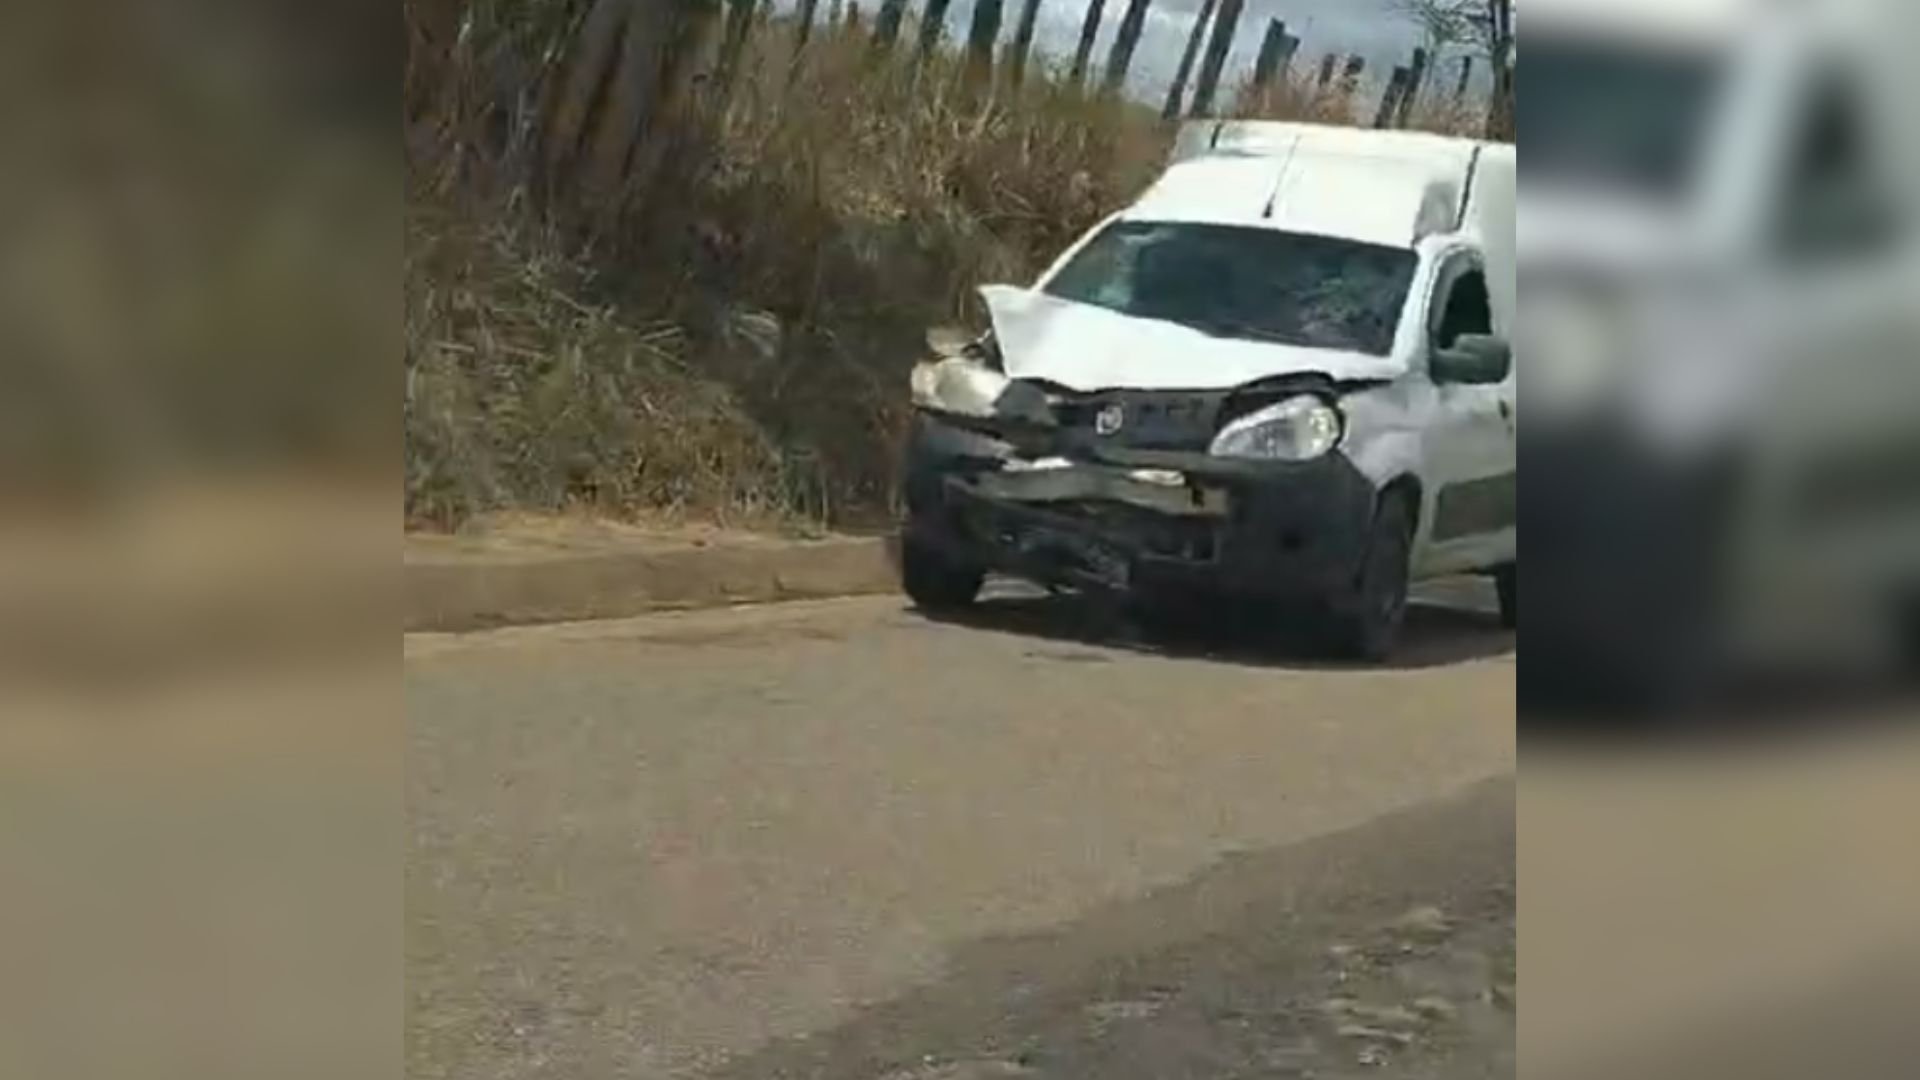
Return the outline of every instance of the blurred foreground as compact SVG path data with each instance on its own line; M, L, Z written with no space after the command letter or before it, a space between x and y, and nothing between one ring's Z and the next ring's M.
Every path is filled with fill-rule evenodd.
M0 176L0 684L0 1076L371 1076L398 1072L402 1030L400 719L389 598L400 426L391 379L399 326L399 166L391 159L392 11L171 3L15 13L0 40L0 68L17 88ZM1519 1036L1528 1076L1871 1077L1912 1071L1920 762L1899 671L1911 658L1920 538L1913 122L1913 4L1540 3L1529 5L1532 75L1520 230L1528 342L1529 740L1518 808L1529 1008ZM1565 708L1649 703L1698 716L1705 701L1730 722L1714 738L1602 737L1565 723ZM1785 723L1739 735L1739 721L1787 681L1847 690L1799 696ZM1347 730L1426 701L1401 691L1324 717L1327 730ZM1270 737L1271 681L1233 701L1246 745ZM615 924L657 928L656 896L618 892ZM695 830L665 857L698 868L715 838ZM1336 760L1305 756L1315 783L1348 783ZM562 999L566 987L538 979L524 988L535 1004ZM706 914L696 872L679 910ZM948 746L935 740L928 776L944 777ZM1249 792L1272 778L1232 765ZM1085 658L1052 654L1056 678Z
M391 13L374 6L192 3L14 6L0 21L8 137L0 150L0 661L0 1077L218 1078L392 1076L399 1045L399 716L391 638L398 425L391 362L397 351L398 176L389 147L395 79Z
M1526 6L1530 78L1520 118L1526 161L1519 214L1526 403L1528 660L1519 695L1526 742L1519 807L1526 1011L1519 1046L1524 1076L1715 1080L1912 1075L1920 1000L1920 745L1910 693L1920 641L1920 351L1920 158L1915 157L1915 4L1897 2L1539 0Z
M1789 4L1710 0L1675 3L1548 0L1529 6L1529 49L1536 72L1520 117L1527 150L1519 217L1525 381L1530 659L1522 701L1535 709L1576 705L1686 710L1708 706L1732 683L1897 680L1920 658L1920 304L1920 174L1913 101L1914 6L1867 1Z
M1522 1075L1550 1080L1631 1077L1653 1080L1762 1080L1839 1077L1861 1080L1910 1076L1920 1040L1911 1019L1920 1012L1920 860L1913 837L1920 811L1920 735L1907 723L1881 724L1877 715L1854 715L1825 732L1702 745L1639 741L1595 744L1542 738L1524 744L1518 813L1523 915L1519 949L1528 1005L1518 1040Z

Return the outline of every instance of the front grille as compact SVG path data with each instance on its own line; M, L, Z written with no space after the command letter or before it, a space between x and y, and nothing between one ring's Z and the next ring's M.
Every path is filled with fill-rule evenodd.
M1056 420L1073 438L1130 449L1203 452L1211 443L1224 394L1214 393L1141 391L1114 391L1057 401L1054 408ZM1098 426L1102 412L1118 407L1119 429L1103 433Z

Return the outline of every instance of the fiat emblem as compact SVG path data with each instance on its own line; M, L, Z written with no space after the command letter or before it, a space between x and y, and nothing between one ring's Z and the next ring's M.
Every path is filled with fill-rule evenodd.
M1125 424L1125 409L1121 404L1115 403L1106 405L1098 411L1095 417L1095 429L1098 434L1104 436L1111 436L1119 432Z

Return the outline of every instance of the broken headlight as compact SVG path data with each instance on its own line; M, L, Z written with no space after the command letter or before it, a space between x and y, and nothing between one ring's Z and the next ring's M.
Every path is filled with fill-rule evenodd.
M955 357L917 364L910 375L911 400L917 407L964 416L987 417L994 415L994 405L1006 391L1011 381L1005 375L970 359Z
M1224 427L1214 439L1209 452L1217 456L1240 458L1300 461L1321 457L1339 444L1344 429L1344 419L1338 409L1320 397L1310 394L1301 394L1235 419Z

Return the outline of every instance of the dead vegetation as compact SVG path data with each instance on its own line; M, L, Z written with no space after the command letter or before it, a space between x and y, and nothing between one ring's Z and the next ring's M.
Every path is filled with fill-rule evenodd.
M735 58L702 35L717 13L689 4L677 34L687 55L672 63L616 55L641 28L588 23L623 4L472 5L439 52L417 19L410 58L409 204L407 238L407 515L414 524L450 527L488 509L588 507L620 516L663 511L710 517L800 517L843 524L885 513L894 441L906 418L903 373L927 324L963 318L975 283L1020 277L1149 177L1166 135L1143 109L1085 97L1036 64L1018 91L970 91L955 55L876 57L863 34L817 25L796 59L791 23L757 23Z
M974 285L1029 277L1073 237L1135 193L1162 163L1172 131L1151 109L1079 87L1048 58L1033 57L1018 87L971 73L957 47L918 56L919 30L908 26L893 51L876 50L864 30L822 20L800 44L796 24L754 5L701 0L407 0L406 513L413 526L451 528L487 510L584 508L617 516L679 514L726 520L804 519L843 526L885 519L892 488L893 448L908 419L903 376L929 324L971 319ZM1292 86L1241 112L1350 120L1358 105Z

